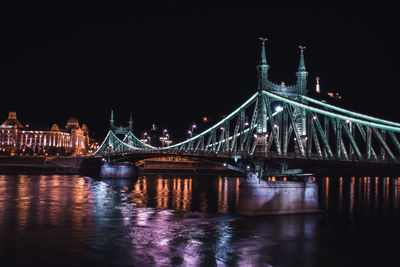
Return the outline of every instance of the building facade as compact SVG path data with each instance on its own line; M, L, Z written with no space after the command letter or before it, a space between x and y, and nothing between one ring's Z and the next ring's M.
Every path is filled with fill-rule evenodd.
M50 130L38 130L30 129L29 125L22 125L18 120L15 112L10 112L7 120L2 123L0 127L0 150L1 154L16 155L74 155L87 154L89 147L89 134L87 126L84 124L80 127L78 120L74 118L70 118L66 124L65 129L61 129L57 124L53 124Z

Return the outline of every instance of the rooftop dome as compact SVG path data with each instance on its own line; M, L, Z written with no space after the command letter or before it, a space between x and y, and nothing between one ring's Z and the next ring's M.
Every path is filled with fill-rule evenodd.
M16 112L12 111L10 111L7 120L4 122L3 122L1 126L13 126L13 128L23 128L23 126L18 120L16 114Z
M68 119L70 120L67 121L67 125L70 124L79 124L78 120L76 118L72 117Z
M58 125L57 124L53 124L51 128L51 131L60 131L60 129Z

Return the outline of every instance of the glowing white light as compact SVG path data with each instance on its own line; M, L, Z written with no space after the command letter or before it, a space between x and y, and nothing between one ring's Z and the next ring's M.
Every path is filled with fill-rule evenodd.
M281 106L277 106L275 109L276 112L279 112L283 110L283 107Z

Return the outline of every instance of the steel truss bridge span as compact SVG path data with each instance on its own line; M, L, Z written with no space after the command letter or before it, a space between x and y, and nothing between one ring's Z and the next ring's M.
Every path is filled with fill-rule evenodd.
M117 135L114 130L110 130L94 156L99 157L108 157L120 160L127 158L135 159L152 157L171 156L197 157L235 165L243 170L250 169L258 171L267 169L268 162L294 162L293 159L299 162L308 163L326 161L344 163L348 162L380 166L385 165L400 166L400 145L398 138L400 131L400 124L349 111L302 95L288 97L284 95L260 90L234 111L210 128L189 139L167 147L154 147L142 142L130 131L125 132L122 141Z

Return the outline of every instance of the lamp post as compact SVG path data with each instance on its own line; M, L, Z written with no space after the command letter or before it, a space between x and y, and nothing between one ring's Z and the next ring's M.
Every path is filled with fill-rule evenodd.
M168 133L167 129L164 129L163 132L163 136L160 138L162 143L162 147L165 147L165 145L169 135L168 135L167 131Z
M193 135L194 131L197 127L196 123L195 125L194 123L191 128L192 135Z

